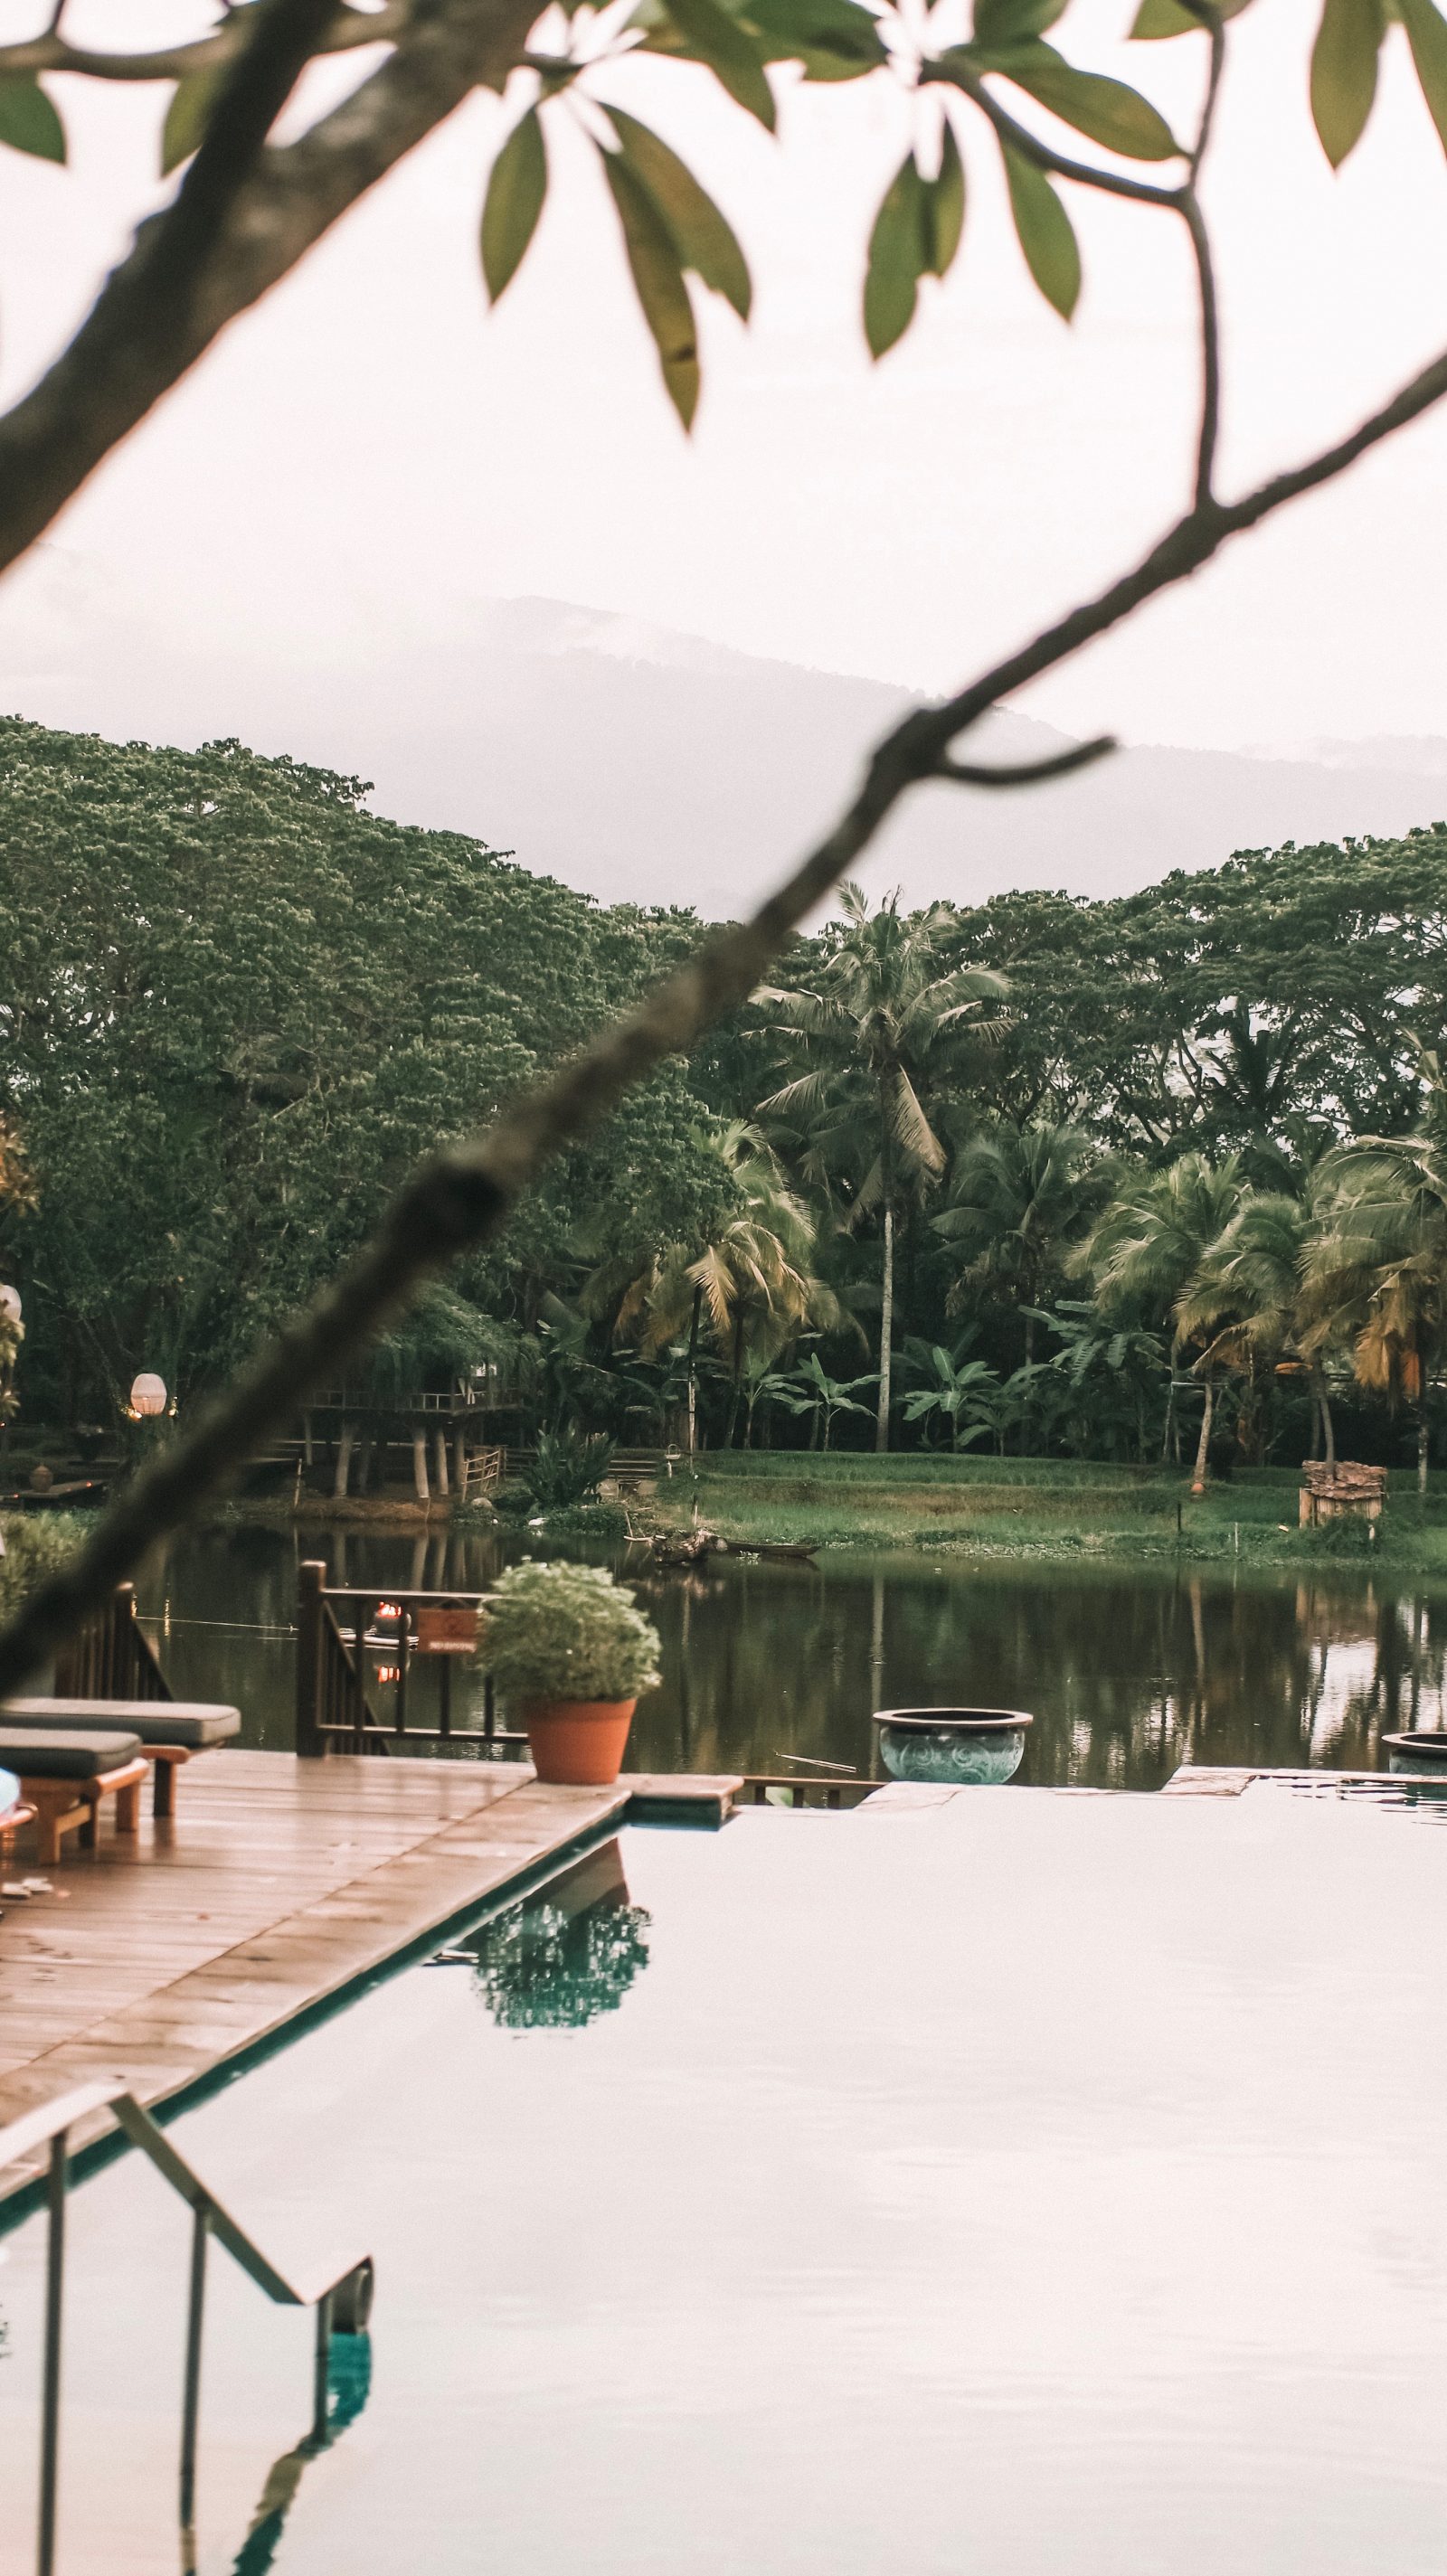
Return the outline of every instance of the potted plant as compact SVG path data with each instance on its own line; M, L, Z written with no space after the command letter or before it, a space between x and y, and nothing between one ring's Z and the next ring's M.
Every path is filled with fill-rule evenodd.
M499 1579L481 1645L481 1656L511 1706L520 1707L538 1780L559 1785L608 1785L618 1776L638 1695L659 1683L657 1630L607 1570L569 1562L529 1560L507 1569Z

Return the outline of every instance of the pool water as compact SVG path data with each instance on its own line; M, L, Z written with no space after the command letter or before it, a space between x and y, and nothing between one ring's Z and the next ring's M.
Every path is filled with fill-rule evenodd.
M1409 1810L1260 1789L1230 1801L977 1791L915 1811L745 1815L718 1836L630 1829L519 1914L382 1984L174 2124L177 2141L270 2248L370 2249L379 2267L371 2352L348 2355L347 2430L321 2458L296 2454L309 2414L307 2323L273 2309L218 2255L207 2327L197 2575L672 2576L679 2571L980 2576L1236 2576L1440 2576L1447 2500L1447 2232L1437 2180L1447 2119L1447 1837ZM171 2576L187 2220L150 2170L128 2157L80 2187L73 2200L62 2565L68 2576ZM30 2221L1 2247L0 2490L9 2505L32 2494L43 2228ZM5 2570L29 2565L26 2517L6 2509Z

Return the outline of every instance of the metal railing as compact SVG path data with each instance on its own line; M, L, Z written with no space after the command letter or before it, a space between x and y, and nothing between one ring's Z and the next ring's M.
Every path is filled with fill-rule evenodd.
M485 1679L482 1725L456 1726L452 1719L453 1664L474 1654L476 1636L429 1646L424 1640L425 1625L446 1610L477 1615L491 1595L473 1591L430 1591L382 1586L327 1586L325 1562L307 1559L299 1567L295 1752L304 1759L322 1756L331 1745L340 1750L386 1753L394 1742L466 1744L489 1756L526 1742L525 1735L498 1727L492 1676ZM417 1667L438 1672L436 1724L417 1717L410 1693ZM382 1713L381 1694L390 1692L389 1721ZM384 1617L389 1634L377 1628Z
M325 2441L331 2336L365 2332L371 2306L375 2271L370 2257L354 2257L339 2270L328 2267L311 2284L292 2281L278 2269L212 2193L125 2086L96 2084L77 2089L0 2130L0 2171L48 2146L46 2287L37 2562L37 2576L53 2576L56 2560L63 2300L70 2129L102 2109L111 2110L122 2130L193 2210L179 2483L182 2535L193 2532L206 2262L208 2243L213 2235L275 2304L316 2309L312 2440Z

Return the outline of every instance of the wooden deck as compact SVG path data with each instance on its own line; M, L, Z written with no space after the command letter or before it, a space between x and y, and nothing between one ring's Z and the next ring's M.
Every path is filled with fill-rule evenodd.
M118 1838L104 1815L98 1848L45 1873L59 1893L0 1903L0 2126L79 2083L118 2077L147 2105L165 2101L463 1911L612 1822L653 1812L660 1783L627 1779L603 1790L542 1787L523 1764L334 1757L306 1763L280 1753L225 1750L196 1758L181 1774L176 1825L144 1820L138 1842ZM729 1811L730 1780L668 1780L666 1810L717 1822ZM0 2175L0 2202L33 2179L23 2167ZM22 1848L6 1878L38 1874Z

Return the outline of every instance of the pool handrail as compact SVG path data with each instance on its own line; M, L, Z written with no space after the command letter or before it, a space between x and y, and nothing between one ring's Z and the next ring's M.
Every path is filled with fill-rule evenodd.
M0 2172L48 2145L46 2295L37 2576L53 2576L55 2561L66 2201L70 2178L68 2142L70 2129L102 2110L110 2110L124 2133L191 2208L193 2221L180 2473L181 2521L187 2530L193 2521L206 2246L212 2234L275 2304L315 2309L317 2321L313 2386L313 2429L318 2438L325 2432L328 2364L332 2333L363 2333L370 2313L375 2271L370 2255L324 2264L299 2281L282 2272L213 2193L122 2081L79 2086L0 2129Z

